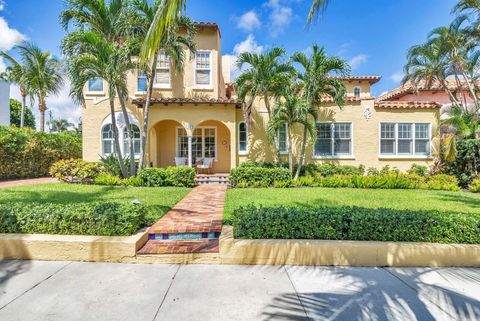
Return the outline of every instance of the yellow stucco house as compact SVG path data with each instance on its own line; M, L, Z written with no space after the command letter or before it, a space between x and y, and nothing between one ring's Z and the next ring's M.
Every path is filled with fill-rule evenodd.
M235 98L230 81L230 62L228 57L222 57L220 31L216 23L199 23L196 40L198 52L186 63L183 74L176 74L170 65L169 57L163 54L159 57L153 104L150 110L147 149L147 164L156 168L183 164L191 166L201 159L213 159L212 172L225 173L247 160L274 160L274 154L266 134L267 113L262 100L255 101L254 126L246 126L241 103ZM370 93L370 87L381 79L377 76L353 76L342 78L347 88L346 104L342 110L326 99L319 110L321 116L317 125L318 140L307 149L307 163L333 162L338 164L361 165L380 168L386 165L405 171L414 163L427 165L432 162L438 150L439 122L439 103L429 102L376 100ZM83 159L89 161L97 161L101 156L113 153L113 135L106 86L102 79L91 79L86 85L84 94L86 102L82 117L83 127ZM140 129L142 125L146 85L146 79L135 70L127 76L130 96L128 108L135 133L135 152L140 153ZM300 128L293 130L299 134L288 137L285 126L279 133L278 142L281 154L286 154L288 143L296 151L299 147ZM127 152L123 116L119 112L116 116L121 136L122 151Z

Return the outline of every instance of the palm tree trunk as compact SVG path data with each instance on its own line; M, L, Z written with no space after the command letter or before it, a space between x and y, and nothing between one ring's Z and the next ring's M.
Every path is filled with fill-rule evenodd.
M115 151L114 151L123 177L127 177L128 175L127 169L126 169L121 152L119 139L119 135L116 120L115 114L114 97L111 96L109 100L110 104L111 119L113 132L114 136Z
M300 157L296 172L294 179L296 180L299 178L305 159L306 148L307 136L307 126L304 125L303 139L302 142Z
M456 98L448 88L448 87L443 79L441 80L439 80L443 89L447 94L448 95L450 100L452 104L459 105L460 105L459 101Z
M43 132L45 131L45 116L46 106L45 102L43 98L39 97L39 106L38 104L40 115L40 131Z
M464 110L466 111L468 110L467 105L467 101L465 93L463 89L463 85L462 85L460 80L458 76L458 70L455 70L454 78L455 78L457 84L457 88L461 91L464 103Z
M119 89L118 85L117 88L117 95L119 99L121 108L124 118L128 140L129 150L130 169L129 176L136 176L135 163L135 158L133 140L133 134L131 126L130 121L126 107L126 102L125 104L126 99L123 95Z
M280 156L280 152L278 142L278 131L277 133L274 137L274 153L276 156L276 162L279 163L280 163L281 159ZM264 94L263 99L264 97L265 104L266 110L267 108L268 118L268 122L270 122L272 118L272 114L270 104L268 95Z
M26 99L27 93L25 88L23 87L21 87L22 104L21 108L20 121L20 128L22 128L24 127L25 119Z
M293 174L293 150L291 142L292 141L290 133L290 126L287 127L289 128L288 131L289 132L287 135L289 141L287 145L288 151L288 160L290 173Z
M464 70L462 68L462 74L465 82L469 90L475 105L476 106L478 106L478 100L472 85L469 80Z
M148 84L146 100L144 110L143 129L141 135L142 135L141 140L141 155L139 163L139 169L144 168L144 164L146 156L146 149L148 133L148 128L149 112L153 90L153 86L156 74L156 70L157 60L158 55L156 53L152 61L150 77Z

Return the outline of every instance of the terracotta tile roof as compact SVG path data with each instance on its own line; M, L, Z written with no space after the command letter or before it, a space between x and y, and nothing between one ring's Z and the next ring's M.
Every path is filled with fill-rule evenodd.
M195 26L198 27L204 27L219 28L218 24L215 22L194 22Z
M217 99L213 98L212 99L208 98L152 98L152 104L162 104L166 105L171 104L192 104L197 105L201 104L204 105L233 104L236 108L241 108L241 103L238 99L220 98ZM145 103L145 98L132 99L132 103L140 107L142 107Z
M396 99L405 95L410 94L414 94L420 91L432 91L437 92L445 90L441 86L439 82L432 82L428 87L426 81L422 81L415 85L415 84L408 82L401 86L378 97L376 101L382 101ZM448 79L446 82L447 86L451 91L457 89L457 83L452 79ZM468 90L468 86L464 85L462 90Z
M430 101L426 101L422 102L418 101L376 101L375 103L375 107L377 108L390 109L437 109L441 107L442 105L436 102Z
M334 76L331 78L337 78L346 81L366 81L370 83L370 84L374 84L381 80L381 76Z

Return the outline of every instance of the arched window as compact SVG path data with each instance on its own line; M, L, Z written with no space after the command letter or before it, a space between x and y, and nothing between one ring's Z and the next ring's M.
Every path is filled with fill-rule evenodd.
M358 98L360 98L361 94L361 88L359 87L354 87L354 96Z
M140 130L138 126L133 124L130 125L132 132L133 136L133 140L134 154L136 155L140 154L140 147L141 141ZM124 155L128 155L130 150L129 145L127 127L125 127L124 130L123 140L124 148Z
M102 151L103 155L109 155L114 153L114 139L113 128L112 124L106 124L102 129Z
M247 153L248 151L248 131L247 126L245 122L240 122L239 125L238 129L239 151L241 153Z

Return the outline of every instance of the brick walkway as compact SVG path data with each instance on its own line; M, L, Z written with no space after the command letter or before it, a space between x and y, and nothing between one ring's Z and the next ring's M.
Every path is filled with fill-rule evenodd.
M33 179L28 179L16 180L4 181L0 181L0 188L7 188L21 186L33 185L38 184L51 183L58 182L58 180L54 178L37 178Z
M156 223L149 230L150 235L184 234L189 233L194 234L207 233L211 234L216 233L217 235L221 232L222 226L225 194L227 189L227 185L202 185L193 189L190 193L168 212ZM138 254L173 254L196 253L214 253L218 252L218 238L212 239L205 239L181 240L166 240L150 239L143 248L139 250Z

